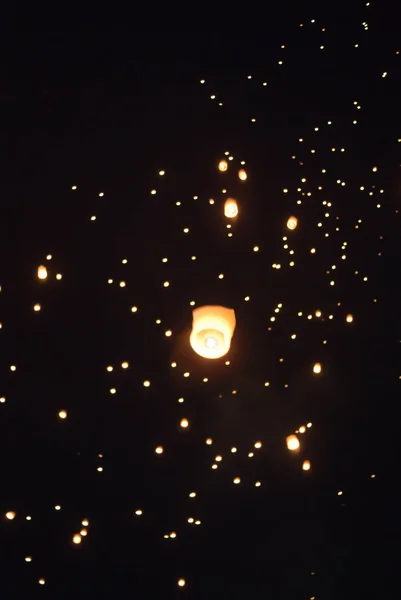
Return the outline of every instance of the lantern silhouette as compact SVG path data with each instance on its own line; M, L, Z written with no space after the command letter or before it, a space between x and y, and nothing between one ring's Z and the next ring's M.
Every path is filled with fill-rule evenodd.
M235 314L234 310L220 306L205 306L197 308L193 312L193 318L192 331L190 335L190 344L193 350L199 355L205 358L214 359L222 357L229 351L236 324Z
M235 218L238 214L238 207L237 203L235 199L231 198L227 199L224 205L224 215L228 218Z
M297 227L298 221L296 217L292 216L288 219L287 224L287 228L291 230L293 230Z

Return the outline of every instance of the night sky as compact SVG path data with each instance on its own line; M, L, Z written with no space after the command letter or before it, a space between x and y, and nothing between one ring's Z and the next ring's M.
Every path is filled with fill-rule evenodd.
M196 26L196 10L186 25L158 14L158 28L123 22L111 28L107 15L87 15L77 29L49 19L27 33L7 31L2 40L1 114L0 359L0 600L45 599L240 599L321 600L399 597L400 482L398 453L401 364L400 274L401 58L400 14L390 2L342 2L327 6L288 2L245 7L244 24L233 6L220 7L219 21ZM234 309L236 325L223 357L202 358L190 343L194 309L205 306ZM224 213L229 199L239 211L233 219ZM221 344L212 334L198 343Z

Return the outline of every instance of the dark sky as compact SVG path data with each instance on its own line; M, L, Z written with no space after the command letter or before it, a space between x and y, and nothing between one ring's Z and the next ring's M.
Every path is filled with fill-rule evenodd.
M131 26L119 14L82 14L74 19L25 16L19 30L4 26L0 91L1 109L0 364L0 422L1 475L0 522L1 596L4 600L105 598L272 599L294 600L397 597L399 517L398 406L400 395L400 105L401 97L399 15L391 3L338 3L333 7L287 2L278 6L220 7L215 18L185 14L157 14L157 25ZM228 355L215 360L202 359L191 349L192 303L234 308L237 323ZM237 200L240 214L231 224L223 212L227 197ZM300 451L288 451L286 437L297 432ZM285 226L292 214L299 220L294 232ZM39 265L47 266L47 280L36 277ZM248 173L245 183L237 178L240 167ZM228 171L219 173L220 160L228 161ZM312 374L316 362L322 365L321 375ZM72 538L84 530L79 545Z

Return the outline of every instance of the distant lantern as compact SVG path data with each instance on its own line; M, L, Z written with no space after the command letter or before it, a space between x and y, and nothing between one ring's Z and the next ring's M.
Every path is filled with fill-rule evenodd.
M309 470L310 470L311 466L310 461L308 460L306 460L303 462L302 469L306 471Z
M238 214L238 207L237 203L235 199L231 198L227 199L224 205L224 215L228 218L235 218Z
M221 160L223 161L220 161L219 166L218 164L219 171L223 172L227 171L228 167L228 163L225 160Z
M296 217L292 216L288 219L287 224L287 228L291 230L293 230L297 227L298 221Z
M294 435L291 435L286 438L287 448L292 451L299 449L300 445L298 438Z
M316 374L320 374L322 370L322 367L320 363L315 363L313 367L313 372Z
M76 544L80 544L82 540L81 535L79 534L75 534L73 537L73 543Z
M247 174L245 170L244 169L240 169L238 173L238 176L241 181L243 181L247 180Z
M198 308L193 311L193 316L192 331L190 337L190 345L196 353L205 358L214 359L222 357L229 351L236 324L235 314L234 310L220 306L204 306Z
M353 316L352 314L348 314L346 317L346 322L349 323L353 322Z
M38 267L38 269L37 274L39 279L43 280L47 278L47 268L44 266L42 265Z

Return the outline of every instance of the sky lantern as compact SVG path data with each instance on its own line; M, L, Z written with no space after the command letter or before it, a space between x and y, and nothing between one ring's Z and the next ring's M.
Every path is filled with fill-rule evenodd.
M292 451L297 450L299 449L300 445L299 441L296 435L291 435L286 438L287 448Z
M193 311L193 316L192 331L190 337L190 344L193 350L199 355L205 358L214 359L222 357L229 351L236 324L235 313L233 309L227 308L220 306L204 306L198 308Z
M224 215L228 218L235 218L238 214L238 207L237 203L235 199L231 198L227 199L224 205Z
M247 174L245 170L244 169L242 169L238 171L238 176L241 181L246 181L247 179Z
M219 171L223 172L227 171L228 167L228 163L224 160L220 161L218 166L219 170Z
M349 323L353 322L353 316L352 314L348 314L346 317L346 322Z
M315 363L313 367L313 373L318 374L320 374L322 370L322 367L320 363Z
M310 470L311 466L310 461L308 460L306 460L303 462L302 469L306 471L309 470Z
M40 280L45 280L47 277L47 270L45 266L42 265L38 267L37 275Z
M296 217L292 216L288 219L287 223L287 227L289 230L293 230L297 227L298 221Z

